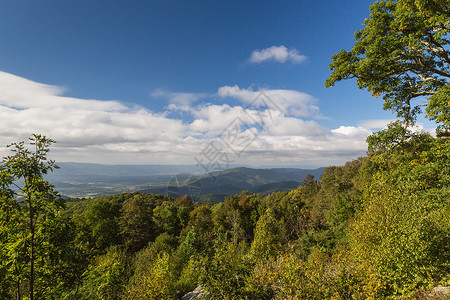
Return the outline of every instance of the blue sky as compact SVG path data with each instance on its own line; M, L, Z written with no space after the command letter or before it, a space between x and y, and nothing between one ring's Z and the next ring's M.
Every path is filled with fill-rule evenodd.
M370 1L97 1L0 1L0 141L2 145L24 139L33 132L42 133L58 141L52 152L56 160L118 164L194 164L199 160L215 163L204 155L212 147L235 163L263 166L285 166L312 167L340 164L364 154L366 149L365 137L395 116L382 110L382 100L372 98L367 92L358 90L354 82L343 82L327 90L323 83L330 73L328 66L334 53L352 47L354 33L369 14ZM240 129L247 138L237 153L229 142L224 142L223 133L239 119ZM275 107L249 106L262 90ZM269 117L258 127L251 116L258 111ZM422 121L425 127L432 127L431 123Z

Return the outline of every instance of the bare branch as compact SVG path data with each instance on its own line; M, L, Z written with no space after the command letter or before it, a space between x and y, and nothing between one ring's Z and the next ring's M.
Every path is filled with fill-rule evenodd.
M427 35L430 41L429 43L427 40L422 40L422 44L423 44L432 52L433 52L440 57L446 62L450 64L450 58L447 51L445 50L443 46L436 41L434 37L431 33L428 33ZM433 46L434 44L434 48Z
M421 78L423 82L433 81L437 81L437 79L433 77L426 77L421 74L417 72L411 71L415 74Z
M410 94L414 97L425 96L431 96L437 93L434 91L421 91L419 92L413 92Z

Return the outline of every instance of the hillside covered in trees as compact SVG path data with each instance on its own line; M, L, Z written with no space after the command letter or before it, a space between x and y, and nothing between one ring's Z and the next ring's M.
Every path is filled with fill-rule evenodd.
M301 187L288 192L273 193L267 196L245 192L227 197L225 201L216 205L193 202L186 196L173 199L161 195L137 193L120 194L87 200L63 202L38 175L49 167L44 156L50 143L40 136L33 142L40 146L37 154L28 151L23 144L16 145L16 155L5 159L2 167L0 275L1 299L26 298L31 288L35 299L176 299L176 291L189 292L201 284L213 299L349 299L384 298L395 295L417 296L428 292L432 287L449 284L450 240L450 142L445 139L435 138L428 134L408 131L398 122L368 138L369 148L368 155L347 163L343 166L326 168L319 181L309 175ZM14 177L24 176L23 201L17 203L12 196L17 192L6 188Z

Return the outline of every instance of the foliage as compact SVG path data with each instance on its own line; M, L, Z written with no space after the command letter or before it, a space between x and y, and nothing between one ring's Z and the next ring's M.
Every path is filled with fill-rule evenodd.
M356 257L367 262L375 269L386 284L390 293L411 293L414 289L431 286L437 281L442 280L448 273L450 230L448 222L442 221L447 218L450 204L449 176L450 146L448 142L438 139L434 139L427 134L398 130L398 127L390 126L389 128L373 135L369 140L369 144L374 150L370 157L376 168L371 181L365 188L363 210L352 229L352 247ZM386 143L386 140L391 140L395 132L400 132L402 143ZM380 148L379 144L388 145Z
M172 235L176 235L176 236L180 234L182 228L181 221L178 215L178 207L173 202L169 201L164 201L161 205L154 208L153 213L153 219L160 232L166 232Z
M81 299L121 299L125 286L125 262L123 253L116 247L112 247L107 250L106 254L100 256L96 259L95 263L90 266L86 272L83 284L80 289Z
M282 242L279 228L278 223L272 214L272 212L269 208L264 215L260 217L257 223L255 233L255 237L251 245L250 252L256 260L265 260L276 255L282 247Z
M107 248L116 245L120 243L119 220L121 209L121 203L119 203L117 198L109 198L104 197L96 199L88 205L88 207L81 213L74 216L74 220L79 230L78 238L85 246L90 254L95 255L100 255L105 253Z
M435 95L429 98L429 103L427 109L427 115L431 120L435 120L438 123L442 123L444 127L448 129L450 126L450 84L448 83L438 90Z
M156 238L156 226L152 218L154 206L150 199L146 198L138 194L124 202L121 213L120 220L119 219L120 232L123 242L122 242L127 252L134 253L145 247L148 243Z
M212 211L208 205L200 205L190 212L189 219L189 223L190 227L195 229L196 231L201 233L204 237L209 239L212 238L212 235L214 227L214 223L212 217Z
M185 265L181 272L175 285L174 290L181 291L185 293L189 292L195 289L201 282L202 275L205 271L204 269L206 265L207 261L207 256L191 256L189 260Z
M186 266L189 262L193 262L197 259L204 257L209 251L206 241L203 235L192 228L183 238L179 246L173 254L171 261L171 272L175 275L173 276L179 277L183 270L186 271ZM191 278L194 280L196 278Z
M365 204L365 209L353 228L352 234L353 242L353 250L357 257L373 266L384 281L393 292L413 291L417 286L425 286L433 284L435 273L443 271L448 261L448 238L440 232L435 218L431 218L429 204L415 194L409 194L404 191L395 189L384 181L377 178L370 190L370 198Z
M367 268L362 265L356 265L352 262L345 249L341 249L331 256L314 247L307 259L301 259L296 252L294 246L287 251L276 258L256 264L251 277L247 281L247 290L253 291L261 299L368 299L380 298L383 287L382 282L375 277Z
M245 299L248 294L245 289L245 283L250 274L251 270L250 261L245 258L242 246L236 246L231 242L226 242L219 240L217 245L215 248L215 254L208 262L205 268L205 273L202 280L206 289L214 299Z
M448 36L450 28L450 13L448 0L381 0L372 4L370 17L364 21L365 28L355 33L356 41L351 51L342 50L332 57L330 68L333 72L324 84L328 87L338 81L351 78L356 78L358 88L368 90L374 96L382 95L385 102L384 108L395 111L398 117L402 117L408 122L414 121L416 116L420 111L420 104L410 103L414 99L429 95L430 105L427 109L428 115L434 120L448 124L448 92L448 80L450 76L450 59L448 47L450 43Z
M139 299L158 300L173 299L174 295L173 286L174 279L169 270L169 260L170 256L166 253L162 253L164 254L158 255L152 266L135 274L132 279L127 291L125 299Z
M58 249L65 246L65 240L56 240L52 226L56 231L62 223L58 221L60 211L64 206L64 202L54 190L53 186L44 179L44 175L58 167L53 160L46 160L50 145L55 141L34 133L29 139L32 151L26 147L24 142L14 143L8 146L14 154L4 158L0 167L0 176L1 180L0 191L0 238L1 242L0 249L1 264L0 269L0 281L2 285L0 292L4 295L12 296L13 290L16 297L21 298L24 293L28 294L30 299L46 297L54 293L58 284L58 280L45 280L49 275L52 269L52 264L58 264L61 257L50 255L49 249Z
M261 201L257 195L244 191L237 195L230 196L225 199L223 211L220 215L224 224L224 230L228 232L232 239L234 244L236 245L240 242L250 242L253 238L254 230L259 214L257 203Z

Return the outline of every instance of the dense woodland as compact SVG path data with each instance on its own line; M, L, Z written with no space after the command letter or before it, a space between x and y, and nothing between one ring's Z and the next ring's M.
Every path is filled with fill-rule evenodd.
M321 178L307 177L299 188L266 196L245 192L227 197L224 202L213 204L194 202L186 196L173 199L160 195L140 193L121 194L92 199L63 200L44 176L58 166L46 158L53 141L41 135L32 135L30 149L23 141L10 145L13 154L4 158L0 167L0 299L176 299L176 291L189 292L201 284L211 299L349 299L424 298L434 286L450 286L450 68L449 41L450 19L450 2L446 0L382 0L371 5L371 17L364 22L365 28L355 34L355 47L350 51L343 50L334 56L327 87L343 79L356 78L358 87L384 98L385 108L393 111L402 119L369 136L367 155L345 164L326 168ZM425 132L409 130L425 105L426 116L437 123L436 137Z

